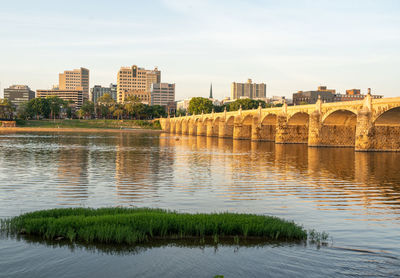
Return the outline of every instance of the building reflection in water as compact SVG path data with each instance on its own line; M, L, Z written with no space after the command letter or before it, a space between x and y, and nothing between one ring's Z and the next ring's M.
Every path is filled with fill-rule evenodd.
M292 196L302 199L306 202L312 202L319 210L342 210L355 205L362 210L377 209L382 213L388 209L400 209L400 203L400 153L359 153L350 148L310 148L303 144L276 144L269 142L253 142L246 140L236 140L196 136L173 136L160 134L160 143L175 147L180 152L175 157L175 177L177 185L192 193L210 187L220 198L232 200L250 200L263 199L267 197ZM190 175L190 182L179 183L179 176Z
M147 134L120 133L116 144L115 165L115 181L117 194L121 201L133 205L138 202L144 202L149 198L154 199L158 198L159 182L166 182L172 179L173 154L166 144L161 141L155 136L150 136Z

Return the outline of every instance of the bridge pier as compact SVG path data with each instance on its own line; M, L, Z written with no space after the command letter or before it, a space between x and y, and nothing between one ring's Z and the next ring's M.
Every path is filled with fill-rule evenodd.
M286 114L282 114L282 113L277 115L276 130L275 139L275 143L280 144L287 143L288 141L287 139L288 135L287 118Z
M186 121L182 121L182 127L181 131L182 135L187 135L188 133L188 122Z
M199 121L197 124L197 135L200 136L206 136L207 134L207 128L206 123L202 122Z
M375 132L374 126L372 122L372 113L366 109L364 109L358 112L357 119L356 131L355 142L355 151L366 151L374 149L374 142Z
M251 140L254 141L261 141L262 139L261 128L261 124L258 124L257 118L256 120L255 118L251 127Z
M214 125L212 121L208 121L207 124L207 128L206 135L209 137L214 137L218 136L218 127L214 126Z
M193 136L197 135L197 127L196 123L190 123L190 121L188 125L189 125L188 133L189 135L193 135Z
M321 119L321 115L319 111L315 110L310 116L309 127L308 142L308 146L312 147L316 147L321 145L321 130L322 126Z
M177 121L179 122L176 123L175 132L177 134L181 134L182 132L182 122Z

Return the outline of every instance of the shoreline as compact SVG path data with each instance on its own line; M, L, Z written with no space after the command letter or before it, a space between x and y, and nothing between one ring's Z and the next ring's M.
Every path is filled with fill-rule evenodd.
M128 129L106 128L65 128L61 127L57 128L39 127L0 127L0 133L9 132L81 132L92 133L105 132L118 133L141 132L149 132L160 133L163 131L161 130L151 129L139 128L141 127Z

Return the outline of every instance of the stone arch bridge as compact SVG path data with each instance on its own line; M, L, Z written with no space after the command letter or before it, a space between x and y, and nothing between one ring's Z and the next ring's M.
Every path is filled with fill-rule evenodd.
M314 147L330 146L335 147L354 147L356 151L400 151L400 97L393 98L373 99L369 93L364 100L329 103L324 103L319 99L316 104L310 105L288 106L284 103L283 107L248 110L241 109L237 111L168 118L159 119L163 131L171 133L239 139L246 139L260 141L272 141L276 143L302 143Z

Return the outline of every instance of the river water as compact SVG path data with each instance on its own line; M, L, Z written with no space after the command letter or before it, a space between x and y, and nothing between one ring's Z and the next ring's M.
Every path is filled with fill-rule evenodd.
M0 277L213 277L218 274L227 277L366 277L394 277L400 274L400 153L355 153L352 148L309 148L302 144L279 145L268 142L254 142L202 137L180 136L150 132L111 133L2 133L0 137L0 219L39 209L82 206L87 207L120 206L157 207L186 212L213 212L228 211L272 215L295 221L306 228L329 233L330 238L325 245L289 243L272 243L259 246L195 246L173 243L133 248L110 248L106 246L77 246L3 237L0 238Z

